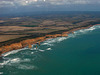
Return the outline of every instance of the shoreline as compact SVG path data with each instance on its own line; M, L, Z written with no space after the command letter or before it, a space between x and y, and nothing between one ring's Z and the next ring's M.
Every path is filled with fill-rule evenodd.
M75 31L83 29L87 29L93 26L100 25L100 24L97 24L93 25L89 25L86 27L82 26L84 27L80 27L74 28L68 31L69 30L64 31L60 31L62 32L58 34L58 33L53 34L55 33L51 34L49 33L38 37L38 35L36 38L28 39L23 40L16 43L12 43L9 45L1 46L0 49L0 56L2 56L2 54L10 51L21 49L26 47L27 45L30 49L31 47L31 45L34 44L40 43L44 41L52 38L63 37L67 37L68 35L69 34L74 32ZM60 32L59 30L58 32ZM15 38L15 40L16 40L16 39Z

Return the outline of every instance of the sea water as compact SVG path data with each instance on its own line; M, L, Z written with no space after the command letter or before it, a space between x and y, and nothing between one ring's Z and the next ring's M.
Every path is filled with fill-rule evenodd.
M3 59L5 60L0 60L0 75L100 75L100 27L98 24L97 26L89 27L91 28L79 30L74 32L74 34L69 34L68 37L60 37L52 39L47 40L41 43L41 44L36 50L36 45L32 45L34 46L30 49L26 48L28 47L19 50L13 51L3 54Z

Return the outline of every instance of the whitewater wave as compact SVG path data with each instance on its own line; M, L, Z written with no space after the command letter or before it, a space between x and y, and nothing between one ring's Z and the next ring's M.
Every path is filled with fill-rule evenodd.
M25 64L27 65L20 65L19 64L18 69L28 70L32 69L36 69L38 67L30 65L29 65Z
M16 67L14 68L19 69L27 70L36 69L37 67L31 64L30 65L31 59L27 58L23 59L19 58L14 58L12 59L6 60L1 63L0 64L0 68L4 68L4 66L8 67L10 71L12 67ZM3 74L3 72L0 72L0 74ZM33 61L33 60L32 59L32 61Z
M60 37L47 40L42 43L42 45L53 46L54 46L54 43L58 43L65 40L69 38L74 38L78 35L85 34L89 32L91 32L96 29L99 29L100 27L100 25L95 25L97 26L93 26L87 29L83 29L75 31L74 30L74 34L72 34L72 33L67 36L69 37Z
M68 38L64 37L57 37L59 38L55 38L44 41L41 45L55 46L54 45L54 43L58 43Z
M47 48L46 50L53 50L51 48Z
M31 49L25 48L17 50L11 51L12 52L8 52L4 54L3 53L3 57L5 57L5 59L8 55L9 58L10 59L4 60L1 62L0 63L0 68L2 68L4 66L13 66L19 69L27 69L25 70L30 69L36 69L36 66L29 64L27 63L29 63L36 58L33 57L33 58L34 59L28 58L26 58L27 55L28 57L31 56L32 57L32 55L36 54L35 53L47 51L52 50L52 46L57 45L55 44L70 38L74 38L78 36L77 35L85 34L92 31L96 29L99 29L100 27L100 25L97 26L94 26L87 29L85 29L79 30L74 32L74 34L69 34L68 37L60 37L51 39L44 41L38 49L34 48L36 47L32 45L32 48ZM12 55L18 53L19 51L21 53L19 53L20 55L19 56L11 57L9 55ZM22 50L26 50L27 51L23 51L22 54L20 51L22 51ZM1 75L3 72L0 72ZM24 57L20 56L23 55ZM26 64L21 64L24 63Z
M46 50L43 50L39 49L40 52L44 52Z
M4 60L1 64L0 62L0 66L7 65L18 64L24 62L30 62L32 60L28 59L24 59L18 58L14 58L12 59Z
M87 29L77 30L79 31L74 31L74 34L69 34L68 37L61 37L50 39L49 39L45 41L40 45L43 45L54 46L54 43L58 43L62 41L72 37L73 38L77 36L75 35L81 35L79 34L86 33L92 31L96 29L99 29L100 27L100 25L95 25L97 26L93 26ZM28 49L27 47L22 49L16 50L14 50L3 54L1 55L5 57L9 55L18 53L20 51ZM33 44L32 47L30 50L37 50L34 46Z
M4 73L2 72L0 72L1 75Z
M50 46L54 46L54 43L58 43L69 38L74 38L78 35L84 34L92 31L96 29L100 28L100 25L96 25L98 26L93 26L87 29L85 29L74 31L74 34L69 34L68 37L61 37L50 39L49 39L45 41L41 44L42 46L45 45ZM3 57L9 56L9 55L18 53L19 52L23 50L29 49L27 47L22 49L16 50L15 50L2 54ZM35 50L36 51L37 50L34 46L33 44L32 47L30 50ZM43 52L44 50L40 50L42 49L38 50ZM45 50L49 50L50 49L45 49Z
M100 25L96 25L98 26L93 26L87 29L85 29L79 30L74 32L74 34L78 35L82 33L84 34L85 33L91 32L96 29L99 29L100 27Z
M27 48L23 48L21 49L15 50L2 54L3 57L5 57L12 54L15 54L23 50L29 49Z
M31 52L31 54L34 54L34 52Z

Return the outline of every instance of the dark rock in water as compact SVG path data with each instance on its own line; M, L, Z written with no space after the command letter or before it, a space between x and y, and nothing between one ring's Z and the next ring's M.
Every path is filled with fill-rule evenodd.
M4 57L0 56L0 60L3 60L3 58Z

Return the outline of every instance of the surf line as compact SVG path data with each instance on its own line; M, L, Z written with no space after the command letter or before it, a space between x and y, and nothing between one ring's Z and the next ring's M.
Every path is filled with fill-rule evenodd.
M74 35L74 31L80 30L83 29L87 29L93 26L96 26L94 25L90 25L86 27L83 27L72 29L68 31L65 31L60 34L54 33L56 34L49 34L51 35L48 34L44 36L31 39L27 39L22 41L18 43L14 43L8 46L4 46L0 47L0 55L1 57L0 58L2 59L2 54L10 51L21 49L26 47L27 46L29 47L27 48L32 48L32 45L35 44L39 45L40 47L40 43L44 41L52 38L62 37L66 37L69 35L67 34L73 33ZM99 25L100 25L100 24L96 24ZM36 46L36 48L37 48L37 47Z

